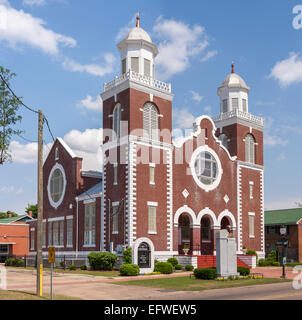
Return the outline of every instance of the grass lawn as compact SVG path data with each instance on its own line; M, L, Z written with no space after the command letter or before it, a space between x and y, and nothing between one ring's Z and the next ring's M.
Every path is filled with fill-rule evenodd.
M8 291L2 290L0 290L0 300L48 300L50 299L50 295L46 294L41 297L39 297L35 294L26 292L18 291L6 290ZM80 300L82 299L72 297L68 297L63 295L54 295L52 300Z
M65 270L61 268L54 268L53 271L56 273L75 274L91 275L96 276L115 277L119 276L120 275L119 271L102 271L84 270L78 269L72 271L68 269ZM37 269L33 267L21 268L23 267L18 267L18 269L31 270L35 270ZM44 271L50 272L51 270L50 268L43 268L43 272ZM13 268L15 268L16 267L11 267ZM10 267L6 267L9 268L11 268Z
M135 280L123 282L116 282L113 284L120 285L131 285L151 287L170 289L178 291L196 291L212 289L216 289L234 287L240 287L245 286L267 284L284 282L291 281L286 279L265 278L261 279L252 279L230 280L223 281L211 280L205 280L195 279L194 277L190 278L189 276L184 276L182 277L178 277L158 279Z

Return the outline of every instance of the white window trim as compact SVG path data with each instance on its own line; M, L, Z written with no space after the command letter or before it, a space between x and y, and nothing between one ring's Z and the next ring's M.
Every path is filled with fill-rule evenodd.
M96 201L95 197L94 199L87 199L83 201L84 204L95 203Z
M148 201L147 204L149 206L158 207L158 202L154 202Z
M248 216L251 216L255 217L255 213L253 212L248 212ZM254 237L255 239L255 235L250 235L249 233L249 238L253 239ZM254 234L255 232L255 218L254 220ZM249 232L250 234L250 229Z
M148 234L153 235L157 235L157 232L154 232L148 231Z
M51 205L53 207L56 209L60 206L64 198L66 189L67 182L64 168L63 167L63 166L58 163L56 163L51 170L48 179L48 183L47 188L48 198ZM54 202L51 196L50 189L50 183L53 172L57 169L59 169L61 172L63 176L63 189L61 197L58 202Z
M215 151L206 145L203 145L196 149L192 155L190 165L191 172L194 180L198 186L207 192L208 192L215 189L220 183L223 172L223 171L220 160L218 156ZM199 153L201 153L202 152L209 152L214 158L217 164L217 177L215 181L212 184L208 185L205 184L200 181L195 171L195 161Z

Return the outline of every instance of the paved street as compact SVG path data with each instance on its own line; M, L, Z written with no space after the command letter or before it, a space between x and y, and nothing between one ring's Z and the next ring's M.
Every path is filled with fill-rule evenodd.
M302 300L302 290L295 290L292 286L292 282L276 284L262 285L243 287L238 288L218 289L194 292L177 291L157 288L148 288L137 286L119 286L108 282L114 282L131 280L131 278L122 278L98 277L86 275L56 273L54 276L54 293L91 300L175 300L179 299L190 300L205 300L210 299L221 300L243 300L258 299L262 300L285 299L297 299ZM7 273L8 277L7 284L9 290L17 290L31 292L35 292L35 271L13 268L9 268ZM45 272L43 278L44 288L44 292L49 292L50 275L49 272ZM275 271L276 277L279 277L278 273L280 268L270 270L270 268L259 268L255 271L271 274ZM288 275L292 278L297 275L288 270ZM149 278L145 275L144 279ZM157 277L166 277L162 275Z

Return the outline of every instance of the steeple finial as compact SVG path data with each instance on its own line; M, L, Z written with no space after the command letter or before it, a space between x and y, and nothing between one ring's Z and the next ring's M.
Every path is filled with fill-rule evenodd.
M137 18L136 27L139 28L140 28L140 21L139 12L138 10L137 15L136 20Z
M236 73L234 71L234 61L232 61L232 73Z

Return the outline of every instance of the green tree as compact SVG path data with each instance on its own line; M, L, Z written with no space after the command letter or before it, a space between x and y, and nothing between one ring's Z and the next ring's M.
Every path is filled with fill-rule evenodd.
M15 217L19 215L11 211L6 211L8 212L0 212L0 219L4 218L8 218L8 216L10 213L12 217Z
M28 204L27 208L25 210L28 215L30 210L31 212L32 210L32 216L35 220L37 217L38 212L38 208L37 204L34 205Z
M17 76L9 70L4 68L0 65L0 72L5 81L5 82L0 78L0 165L12 160L10 151L9 150L9 146L13 135L18 135L22 133L22 131L13 129L17 122L21 122L22 118L18 113L19 108L20 104L19 100L9 91L5 83L6 82L9 85L11 79Z

